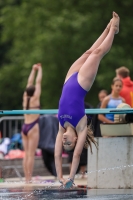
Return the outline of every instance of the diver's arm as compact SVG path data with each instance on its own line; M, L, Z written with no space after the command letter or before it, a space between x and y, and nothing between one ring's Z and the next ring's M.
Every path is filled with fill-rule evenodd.
M68 177L73 180L74 180L75 175L77 171L77 169L79 165L80 158L85 142L87 134L87 125L82 131L78 133L78 138L76 146L74 152L73 157L72 164L70 172L70 176Z
M36 72L36 68L37 70L36 66L38 65L34 64L30 73L29 78L28 76L27 86L25 87L28 87L34 84L34 80Z
M59 130L56 138L55 149L55 155L54 153L55 159L55 163L58 180L63 182L64 181L62 171L62 139L64 131L62 127L59 125Z
M40 97L41 93L41 89L42 75L42 67L40 63L38 65L37 63L38 72L36 77L36 81L35 85L36 89L34 95Z

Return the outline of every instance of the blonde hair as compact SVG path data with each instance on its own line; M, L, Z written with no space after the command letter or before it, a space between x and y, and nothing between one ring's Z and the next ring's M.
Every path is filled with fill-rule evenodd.
M93 129L92 122L87 126L88 130L85 143L84 146L85 149L88 149L89 146L90 148L91 153L93 153L92 150L92 142L94 144L97 149L98 147L97 142L95 141L93 133Z
M98 150L98 146L97 143L94 138L93 131L92 120L89 125L87 125L88 132L87 133L86 139L84 145L84 147L82 148L88 149L89 146L90 148L91 153L93 153L92 150L92 142L96 147ZM75 148L76 144L75 142L75 145L71 150L65 149L65 146L64 148L66 152L73 152ZM75 133L77 134L76 131Z

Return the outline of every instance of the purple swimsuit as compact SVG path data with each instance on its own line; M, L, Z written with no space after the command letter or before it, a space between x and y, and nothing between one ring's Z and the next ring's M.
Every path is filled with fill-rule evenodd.
M39 122L39 118L38 117L35 121L29 124L24 124L26 123L23 124L22 129L23 134L27 136L29 131L35 126L35 124Z
M78 72L76 72L67 80L63 87L62 93L61 96L59 103L59 107L58 118L60 123L63 128L66 121L73 125L76 128L77 125L80 120L85 114L84 99L87 93L87 91L82 88L79 84L77 78Z

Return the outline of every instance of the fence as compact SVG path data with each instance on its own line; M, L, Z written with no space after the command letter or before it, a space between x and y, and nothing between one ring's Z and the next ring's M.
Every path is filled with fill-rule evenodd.
M14 133L19 133L21 132L21 128L24 120L24 117L22 116L6 116L0 118L0 129L2 133L2 137L4 138L7 137L11 138L12 137ZM20 159L11 159L4 160L4 159L0 161L0 171L2 170L2 174L0 173L0 178L15 177L15 176L19 177L20 180L22 180L22 176L24 176L21 162L23 161ZM33 173L34 177L36 175L51 175L50 173L44 165L42 157L35 157L35 165ZM69 172L69 165L67 159L68 158L62 158L63 160L63 165L62 163L63 171L66 174L70 173Z
M7 137L11 138L12 137L14 133L19 133L21 132L21 128L23 123L24 117L22 116L4 116L6 117L1 117L0 120L0 127L1 133L3 138Z

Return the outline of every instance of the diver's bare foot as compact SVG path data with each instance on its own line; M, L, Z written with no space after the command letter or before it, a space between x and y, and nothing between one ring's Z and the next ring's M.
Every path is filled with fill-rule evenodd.
M119 30L119 25L120 19L117 13L113 12L113 17L111 25L111 28L113 28L115 32L115 34L118 34Z
M25 183L27 184L31 184L32 182L32 180L26 180Z

